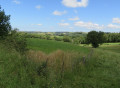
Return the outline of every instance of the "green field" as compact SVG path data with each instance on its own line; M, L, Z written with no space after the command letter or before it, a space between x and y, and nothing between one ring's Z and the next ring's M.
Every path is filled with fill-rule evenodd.
M113 52L120 53L120 43L103 43L102 46L101 44L99 48L98 46L98 49L103 50L107 50L109 52ZM89 48L93 46L85 44L80 44L79 46L85 47Z
M66 74L66 76L64 80L64 82L67 82L69 80L70 84L72 84L71 82L73 82L74 86L74 88L107 88L119 88L120 77L120 68L119 70L120 64L120 57L119 53L120 51L120 47L119 43L109 43L109 46L108 44L104 44L97 49L94 49L94 52L92 57L91 55L91 60L86 64L85 68L78 68L78 73L76 73L73 75L72 73ZM79 46L70 44L68 43L52 41L36 39L28 39L28 44L30 49L36 50L40 50L44 52L49 53L54 51L58 49L60 49L66 51L72 51L70 50L77 52L82 52L86 53L86 57L89 52L90 54L90 50L91 48L86 46L86 47ZM68 85L70 85L69 84L65 83ZM80 87L81 86L83 87Z
M110 45L103 44L105 45L100 46L100 48L93 49L91 47L74 45L69 43L60 42L48 40L44 40L31 38L27 39L28 47L30 51L25 57L21 55L13 49L9 49L5 46L1 44L0 45L0 82L0 87L3 88L120 88L120 56L119 51L120 53L120 45L118 44L114 44L114 43ZM83 55L85 55L85 62L83 62ZM48 65L45 64L48 57ZM91 51L91 48L94 52L90 55ZM58 50L63 50L61 51L56 51ZM63 63L64 60L64 65Z
M90 49L88 48L82 47L68 43L55 41L53 40L45 40L39 39L29 38L28 40L27 38L28 46L29 49L38 50L42 51L46 53L50 53L57 50L70 51L81 52L85 53L89 53L90 51Z
M113 52L120 53L120 43L107 43L103 44L101 47L100 45L100 49L105 50L107 50L109 53L109 51Z

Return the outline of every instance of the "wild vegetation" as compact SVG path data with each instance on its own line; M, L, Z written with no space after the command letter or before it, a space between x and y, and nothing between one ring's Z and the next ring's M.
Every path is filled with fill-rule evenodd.
M79 32L74 32L76 33L68 32L62 32L64 33L59 32L55 33L51 32L52 33L46 32L37 32L39 33L33 32L29 32L23 33L25 32L18 32L21 34L25 34L26 36L26 38L35 38L42 39L51 40L62 41L71 43L76 44L88 44L88 40L87 35L89 33ZM120 42L120 33L113 33L103 32L99 31L101 32L98 32L102 34L103 33L103 38L101 37L104 41L101 42L106 43L115 43ZM101 41L100 39L98 42Z
M6 16L3 10L0 10L0 37L1 35L0 42L0 88L120 88L120 84L119 86L120 80L120 50L119 35L120 33L112 33L104 34L106 41L113 42L119 42L117 43L105 43L98 48L87 47L89 45L79 46L79 44L84 43L88 43L87 39L88 37L86 33L80 33L82 32L76 33L30 33L20 32L16 29L14 29L10 28L9 17L10 16ZM102 40L101 35L98 42L98 44L104 43L99 40ZM112 34L117 36L111 36ZM4 19L8 19L6 20L4 22ZM5 26L6 23L8 27ZM106 37L106 36L110 36L112 37ZM111 38L111 40L107 39ZM9 18L4 18L7 17Z
M114 47L120 46L118 45L120 44L111 46L113 49L109 50L109 47L105 45L97 49L93 49L92 54L90 50L90 49L85 47L81 47L81 49L76 48L76 45L69 45L74 48L71 49L69 48L64 49L65 46L70 44L68 43L64 43L62 51L57 49L62 49L58 47L61 45L61 42L52 41L44 40L40 40L40 39L35 42L28 39L28 43L29 47L30 51L27 51L26 57L20 54L13 49L15 48L9 49L3 45L0 45L0 61L1 65L0 66L1 70L0 77L2 80L0 83L1 88L6 88L10 87L14 88L18 87L19 88L23 87L40 88L50 88L52 87L57 88L61 87L62 88L95 88L99 88L103 87L107 88L112 87L119 88L120 74L119 76L120 71L119 68L120 64L119 61L120 56L118 52L120 50L116 48L114 52ZM50 47L53 43L56 43L56 48ZM39 46L35 45L37 42L43 46ZM34 47L37 47L38 47L39 51L38 49L37 52ZM48 45L46 45L46 42L48 42ZM75 51L70 51L73 49ZM29 44L30 42L33 44ZM32 46L34 43L34 46ZM86 49L85 50L85 51L82 50Z

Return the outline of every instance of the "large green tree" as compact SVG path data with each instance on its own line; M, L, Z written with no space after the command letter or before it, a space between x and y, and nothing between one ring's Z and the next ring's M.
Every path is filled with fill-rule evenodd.
M105 39L104 34L104 32L99 31L101 32L94 31L90 31L87 35L87 41L90 45L90 42L94 48L95 48L99 47L100 46L98 45L103 43Z
M8 35L11 29L11 26L9 21L10 19L10 15L6 15L4 11L4 10L1 9L1 6L0 8L0 38L2 38Z

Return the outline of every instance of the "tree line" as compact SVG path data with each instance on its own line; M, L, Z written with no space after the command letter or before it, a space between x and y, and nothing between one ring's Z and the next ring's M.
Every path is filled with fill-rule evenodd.
M111 43L120 42L120 33L105 33L106 42L105 40L106 43Z

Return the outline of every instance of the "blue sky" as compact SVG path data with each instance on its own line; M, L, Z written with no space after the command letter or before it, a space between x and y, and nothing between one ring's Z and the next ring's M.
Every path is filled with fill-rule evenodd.
M2 8L3 9L4 9L7 15L11 14L11 19L10 21L13 28L17 28L21 31L33 31L52 32L59 32L63 31L76 32L82 31L83 32L87 32L93 30L109 32L120 32L120 10L119 12L120 6L120 0L0 0L0 4Z

